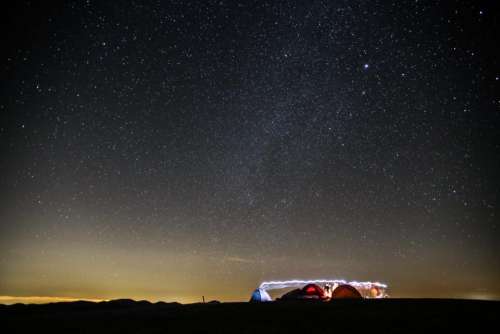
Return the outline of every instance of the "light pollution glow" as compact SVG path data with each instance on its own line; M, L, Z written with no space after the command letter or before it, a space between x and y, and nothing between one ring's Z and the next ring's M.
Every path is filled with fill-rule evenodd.
M480 18L474 2L456 2L450 7L440 2L375 1L367 12L364 2L307 1L286 5L268 0L254 6L241 6L232 0L202 7L192 1L160 1L149 7L139 3L84 1L35 6L30 1L19 1L10 15L12 31L2 45L5 52L1 90L0 163L0 289L3 304L20 297L24 301L83 299L129 299L189 303L203 300L247 301L258 283L275 277L312 277L375 278L390 284L390 297L500 299L498 199L500 148L496 140L500 125L498 56L494 50L496 21L494 11L484 7Z
M5 304L7 305L19 303L28 304L40 304L60 302L86 301L97 302L108 301L104 299L90 298L61 297L63 296L0 296L0 304Z

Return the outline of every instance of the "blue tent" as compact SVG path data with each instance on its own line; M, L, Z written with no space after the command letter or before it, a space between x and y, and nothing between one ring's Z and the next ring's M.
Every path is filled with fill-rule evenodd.
M272 301L272 299L269 295L264 289L258 288L257 288L252 294L250 301L251 302L267 302Z

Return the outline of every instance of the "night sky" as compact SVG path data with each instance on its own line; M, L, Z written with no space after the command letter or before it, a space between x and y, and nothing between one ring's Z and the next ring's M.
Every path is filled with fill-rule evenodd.
M389 295L399 297L500 298L499 176L500 166L500 64L498 52L498 12L491 1L297 1L218 1L80 1L44 2L16 1L2 9L3 39L0 96L0 304L13 297L82 298L128 298L188 302L202 299L246 300L263 279L336 278L379 281L389 285Z

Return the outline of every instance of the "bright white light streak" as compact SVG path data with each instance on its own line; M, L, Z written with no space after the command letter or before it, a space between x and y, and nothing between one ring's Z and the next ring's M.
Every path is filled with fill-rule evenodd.
M366 281L362 282L356 281L348 281L340 279L321 279L305 280L293 279L295 280L275 281L265 281L260 284L259 288L266 290L280 289L284 288L299 287L303 286L307 284L327 284L338 285L347 284L351 285L356 288L361 289L369 289L373 288L386 289L387 285L383 283L377 282L372 282Z

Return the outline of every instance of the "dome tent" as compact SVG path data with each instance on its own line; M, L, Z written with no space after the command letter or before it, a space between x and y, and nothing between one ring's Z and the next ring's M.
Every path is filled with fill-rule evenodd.
M319 286L319 285L312 283L310 283L303 287L302 290L305 296L309 298L325 299L326 295L324 289Z
M331 299L359 299L363 298L359 291L351 285L347 284L337 286L332 293L332 295Z
M294 300L325 300L327 297L324 290L316 284L308 284L300 289L295 289L284 294L279 300L283 301Z
M251 296L250 301L251 302L267 302L272 301L272 299L268 293L263 289L259 288L258 288L256 289L255 289Z
M361 281L348 281L341 279L310 279L306 280L300 279L287 280L265 281L261 283L256 291L258 293L255 300L262 300L259 289L263 290L266 292L279 289L285 289L296 288L287 292L274 300L278 301L299 300L328 301L337 298L337 299L348 298L354 299L373 298L384 298L388 297L386 292L388 285L379 282Z
M280 301L286 301L290 300L303 299L303 293L302 289L295 289L293 290L288 292L283 295L279 298L277 299Z

